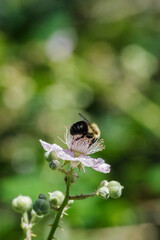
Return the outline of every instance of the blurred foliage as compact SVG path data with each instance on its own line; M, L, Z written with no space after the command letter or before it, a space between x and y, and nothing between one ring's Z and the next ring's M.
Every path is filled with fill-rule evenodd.
M20 229L20 217L11 210L11 200L19 194L30 195L34 201L41 192L46 194L57 189L65 192L63 176L49 169L47 163L43 158L44 152L39 143L39 139L64 145L56 136L63 138L64 125L69 126L80 119L76 113L81 112L91 121L95 121L99 126L107 148L94 156L104 158L112 167L111 173L107 175L101 174L90 169L86 169L86 176L82 172L78 181L72 188L72 194L76 194L92 192L104 178L108 180L115 179L125 186L122 198L116 201L112 199L106 201L96 198L75 202L69 211L68 224L74 228L96 228L137 224L146 222L150 222L159 225L160 201L160 153L159 149L160 127L160 23L160 5L158 1L153 2L149 0L145 1L109 0L90 1L44 0L0 0L0 157L1 161L0 176L1 180L0 203L0 238L8 240L13 239L23 239L23 235ZM38 239L45 239L48 229L36 227L36 233L41 232ZM152 210L152 205L144 207L147 202L156 200L156 209L153 214L149 214ZM50 215L47 220L50 224L54 216ZM46 221L40 224L45 226Z

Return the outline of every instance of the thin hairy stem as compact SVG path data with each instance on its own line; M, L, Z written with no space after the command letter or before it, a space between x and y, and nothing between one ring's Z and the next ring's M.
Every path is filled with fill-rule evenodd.
M60 218L64 209L68 202L69 198L69 192L71 180L71 175L69 175L68 177L67 175L66 190L66 194L64 200L57 213L53 224L47 240L52 240L54 236L55 232L58 227Z
M90 194L82 194L74 196L69 196L69 200L79 200L84 199L95 196L96 194L96 192L94 192Z

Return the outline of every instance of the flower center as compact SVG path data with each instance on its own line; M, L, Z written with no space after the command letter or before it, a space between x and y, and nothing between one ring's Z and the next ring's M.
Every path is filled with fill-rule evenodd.
M77 151L74 151L74 157L79 157L82 153Z

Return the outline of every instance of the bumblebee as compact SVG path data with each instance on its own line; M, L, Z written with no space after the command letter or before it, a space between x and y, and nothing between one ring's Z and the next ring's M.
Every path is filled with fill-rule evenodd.
M90 123L80 112L79 115L83 120L84 121L79 121L73 124L70 129L70 133L72 136L77 135L82 135L75 140L79 140L80 138L84 138L84 137L88 138L92 138L92 143L96 141L98 138L99 140L100 135L100 131L98 127L95 123Z

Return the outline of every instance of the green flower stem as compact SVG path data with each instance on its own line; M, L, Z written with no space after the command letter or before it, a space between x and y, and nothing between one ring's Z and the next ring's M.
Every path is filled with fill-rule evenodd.
M96 192L94 192L90 194L82 194L74 196L69 196L69 200L79 200L84 199L95 196L96 194Z
M66 171L65 169L59 168L58 170L62 173L64 173L66 175L70 175L70 171Z
M60 218L64 209L68 202L69 198L69 191L71 183L71 175L70 175L68 176L67 177L66 190L66 194L63 202L58 211L52 227L47 240L52 240L54 236L55 232L58 227Z
M23 214L23 219L26 224L28 224L28 214L29 213L25 212Z
M25 240L31 240L31 232L32 224L29 223L28 217L28 213L26 212L24 212L23 215L23 219L24 223L23 228L26 234L26 236Z

